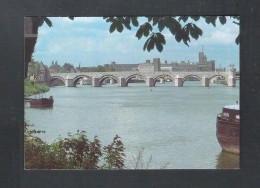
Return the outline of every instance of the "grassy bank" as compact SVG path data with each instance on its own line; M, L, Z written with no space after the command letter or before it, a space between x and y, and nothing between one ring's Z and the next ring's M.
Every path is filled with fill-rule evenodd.
M42 93L49 91L50 88L49 87L45 85L35 84L35 88L34 85L34 81L32 80L25 80L25 95L26 97L34 95L34 94L38 94L44 92Z

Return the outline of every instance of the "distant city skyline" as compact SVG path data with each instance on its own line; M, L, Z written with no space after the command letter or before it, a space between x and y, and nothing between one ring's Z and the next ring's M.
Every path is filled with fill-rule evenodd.
M204 19L195 23L202 29L203 35L197 40L191 39L190 48L184 44L176 42L175 38L167 31L162 31L166 38L166 44L162 53L158 52L156 49L149 52L143 50L143 46L146 40L146 37L139 40L135 37L136 27L131 30L125 30L121 33L115 32L110 35L109 30L110 24L106 23L102 17L84 17L76 18L72 21L65 17L51 17L50 19L54 26L50 28L45 24L39 28L38 38L33 56L36 61L41 61L50 67L52 61L57 61L61 66L65 63L70 63L77 67L80 63L82 67L109 64L114 61L119 64L135 64L145 62L146 59L160 58L163 63L166 59L168 63L185 61L188 62L198 62L198 54L204 44L204 52L209 60L216 60L216 68L228 66L233 63L238 71L239 69L239 45L235 45L235 39L239 32L239 26L235 24L227 16L227 23L222 25L217 21L216 27L205 23ZM145 20L144 17L139 20Z

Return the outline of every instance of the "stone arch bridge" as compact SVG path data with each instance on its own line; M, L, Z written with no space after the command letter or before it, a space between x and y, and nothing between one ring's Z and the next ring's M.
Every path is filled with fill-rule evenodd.
M104 80L108 79L112 79L117 82L119 87L124 87L128 86L129 81L134 78L143 79L147 87L153 87L157 84L155 83L162 78L168 77L168 79L172 80L175 86L181 87L186 80L190 78L196 78L201 81L202 86L208 87L211 79L218 77L223 77L226 81L228 86L232 87L236 87L235 72L163 72L159 71L155 72L132 72L126 71L128 72L95 72L73 73L61 73L51 74L49 80L47 80L47 84L51 86L53 81L58 79L64 82L65 86L70 87L75 87L78 81L83 78L87 78L91 80L93 87L101 87Z

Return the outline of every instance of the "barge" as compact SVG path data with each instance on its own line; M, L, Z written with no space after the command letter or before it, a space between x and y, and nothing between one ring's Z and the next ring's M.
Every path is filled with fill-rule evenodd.
M32 99L30 99L30 107L35 108L49 108L53 107L54 100L52 96L51 96L48 98Z
M216 129L216 135L219 143L223 150L231 153L238 154L240 153L240 110L239 105L227 105L229 106L224 106L221 114L218 114L217 118Z

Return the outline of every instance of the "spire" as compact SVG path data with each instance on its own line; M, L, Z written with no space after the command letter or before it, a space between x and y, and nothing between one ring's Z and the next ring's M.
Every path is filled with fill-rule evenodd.
M202 45L202 54L204 50L204 45Z

